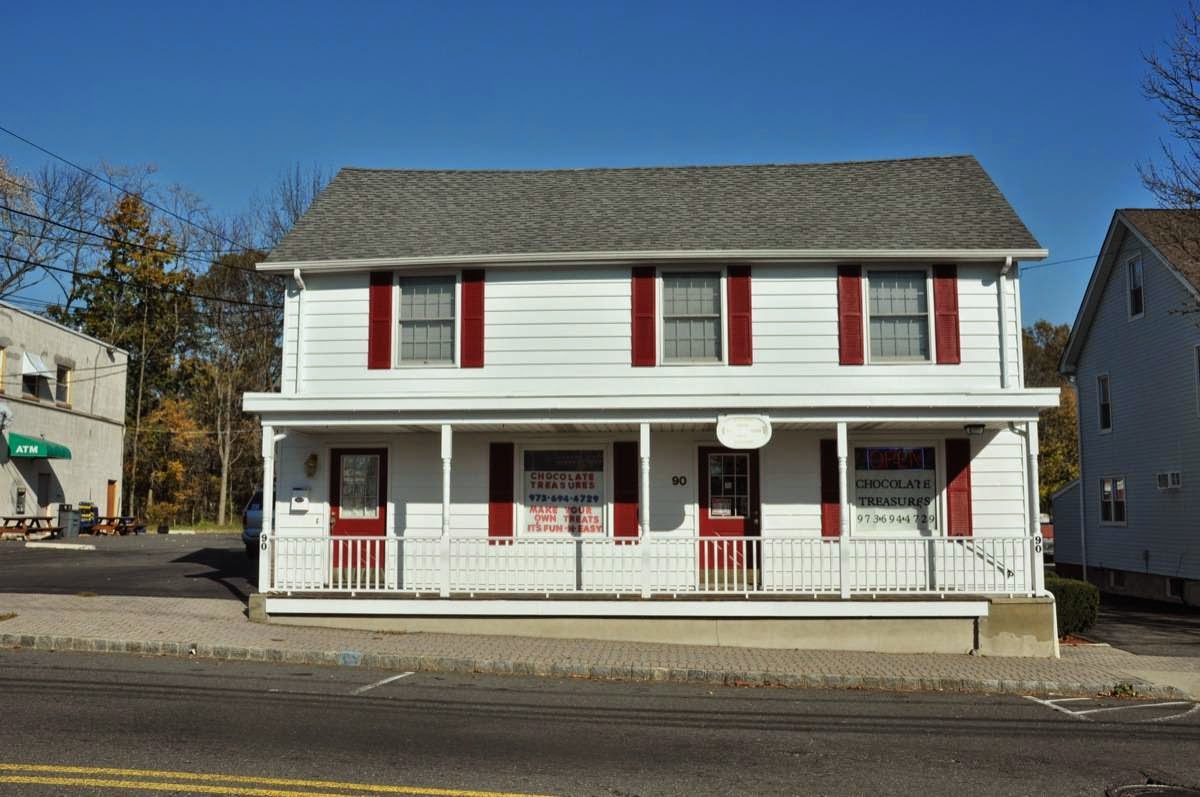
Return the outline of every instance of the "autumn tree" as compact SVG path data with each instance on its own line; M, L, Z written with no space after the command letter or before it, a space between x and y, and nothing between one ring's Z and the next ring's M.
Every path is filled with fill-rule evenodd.
M171 523L183 517L195 519L202 514L208 471L205 451L207 434L196 421L196 403L187 399L166 397L144 419L144 451L147 463L144 479L146 488L144 513L147 521L154 524Z
M192 344L194 315L192 302L187 294L193 281L191 273L178 265L174 239L163 226L154 222L149 209L138 194L123 194L103 218L104 248L103 258L96 267L76 274L64 306L50 309L54 318L129 351L126 403L127 428L125 496L127 514L136 514L150 487L142 471L142 419L166 397L178 395L183 391L179 361Z
M1058 372L1058 366L1070 335L1070 327L1040 320L1023 330L1023 348L1025 371L1025 382L1028 387L1057 387L1061 389L1059 407L1042 412L1039 423L1039 448L1040 502L1042 511L1049 511L1051 495L1079 476L1077 433L1077 402L1075 388Z

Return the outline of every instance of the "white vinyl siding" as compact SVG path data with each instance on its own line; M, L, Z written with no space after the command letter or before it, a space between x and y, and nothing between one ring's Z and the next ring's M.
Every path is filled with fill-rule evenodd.
M928 361L930 357L930 336L929 301L926 271L887 271L868 271L868 334L872 361Z
M430 278L400 278L399 285L400 362L447 363L454 361L455 293L455 277L434 277Z
M721 357L721 305L720 274L715 273L665 273L662 279L662 317L663 358L665 362L676 361L690 362L701 361L718 361Z
M1000 264L959 264L961 365L940 366L928 361L876 363L850 369L838 365L838 317L836 265L830 264L757 264L753 271L753 366L731 369L718 360L694 362L683 368L632 368L630 269L618 267L567 268L563 267L488 269L485 290L486 367L460 370L439 364L367 371L367 286L363 274L307 274L302 303L301 394L309 396L407 396L418 392L427 396L469 396L485 402L494 397L520 395L613 397L631 394L661 396L666 407L674 396L745 394L786 395L833 393L852 395L928 392L934 383L941 392L1000 389L1000 346L996 281ZM285 307L284 344L285 393L294 384L297 333L297 297L290 292ZM1007 281L1009 384L1018 384L1019 350L1016 280Z

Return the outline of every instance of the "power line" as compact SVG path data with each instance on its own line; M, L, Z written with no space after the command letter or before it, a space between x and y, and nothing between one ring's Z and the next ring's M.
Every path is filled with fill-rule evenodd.
M223 263L215 259L204 258L174 250L159 248L120 239L100 233L83 229L36 214L32 214L0 203L0 210L6 211L28 218L33 219L80 234L92 236L120 245L131 246L149 252L157 253L184 260L191 260L202 263L207 266L213 265L262 277L269 276L249 268ZM31 233L4 228L4 231L13 234L29 234L38 237L36 233Z
M1021 267L1022 272L1068 263L1076 262L1086 260L1093 260L1099 255L1090 255L1066 259L1035 264Z
M28 259L0 256L1 259L68 274L87 279L95 279L109 282L133 289L147 289L191 299L197 299L219 303L273 310L283 309L280 305L271 305L262 303L223 298L172 289L164 286L138 285L116 278L96 273L87 273Z
M194 227L230 244L242 252L250 251L249 248L223 235L158 204L143 196L135 194L104 177L50 150L11 130L0 125L0 131L82 172L124 194L138 199L148 205L184 223Z

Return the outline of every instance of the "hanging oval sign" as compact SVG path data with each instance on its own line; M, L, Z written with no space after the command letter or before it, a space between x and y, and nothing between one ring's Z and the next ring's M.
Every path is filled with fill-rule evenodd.
M720 443L727 448L745 450L762 448L772 437L772 428L768 417L760 415L726 415L718 417L717 428L717 437Z

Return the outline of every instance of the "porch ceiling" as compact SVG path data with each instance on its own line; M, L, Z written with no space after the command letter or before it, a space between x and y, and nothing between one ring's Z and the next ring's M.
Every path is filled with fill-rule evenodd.
M452 424L455 430L464 433L551 434L587 434L638 433L639 423L623 422L567 423L529 423L521 422ZM890 420L874 422L852 422L847 425L850 432L932 430L964 432L964 424L960 421L931 421L925 420L903 421ZM397 424L393 426L367 425L339 425L307 425L303 427L305 432L340 434L354 433L377 434L384 428L390 434L427 433L439 433L440 424ZM713 422L650 422L651 431L661 433L715 433L715 418ZM837 424L829 422L772 422L774 431L835 431ZM982 423L987 430L998 430L1007 427L1007 422L993 422ZM278 428L287 428L285 423Z

